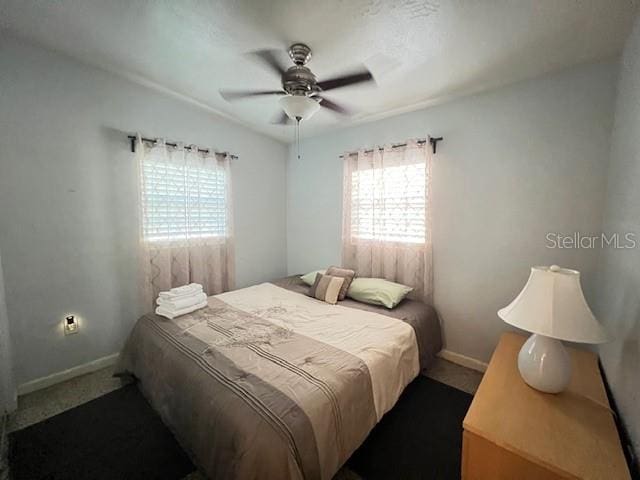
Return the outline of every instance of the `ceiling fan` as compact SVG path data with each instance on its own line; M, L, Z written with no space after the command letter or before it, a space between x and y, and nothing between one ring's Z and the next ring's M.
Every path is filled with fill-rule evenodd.
M302 43L293 43L287 52L294 65L287 68L280 61L277 54L278 50L261 50L252 52L252 56L264 64L281 77L282 88L277 90L242 91L232 90L220 90L221 96L229 102L252 97L267 95L282 95L279 102L283 110L271 123L285 125L294 121L298 123L303 120L307 120L322 107L342 115L351 115L350 109L325 97L322 92L351 85L373 81L373 76L367 69L363 68L350 74L321 81L317 80L315 75L306 65L310 60L312 53L310 47Z

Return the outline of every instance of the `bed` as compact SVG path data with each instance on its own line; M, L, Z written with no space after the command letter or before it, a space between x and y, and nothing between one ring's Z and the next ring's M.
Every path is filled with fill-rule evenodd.
M441 347L440 327L434 309L420 302L405 300L393 311L347 299L333 306L305 295L309 288L295 276L283 279L209 297L208 308L171 320L149 313L138 320L118 361L116 375L133 375L139 381L140 389L194 461L212 479L330 479L363 441L374 426L395 403L405 387L427 366Z

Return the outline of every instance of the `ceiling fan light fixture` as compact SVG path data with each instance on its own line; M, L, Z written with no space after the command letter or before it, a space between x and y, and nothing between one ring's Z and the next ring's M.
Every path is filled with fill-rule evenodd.
M300 121L307 120L313 116L320 108L320 103L312 98L302 95L289 95L282 97L279 101L281 106L285 113L294 121Z

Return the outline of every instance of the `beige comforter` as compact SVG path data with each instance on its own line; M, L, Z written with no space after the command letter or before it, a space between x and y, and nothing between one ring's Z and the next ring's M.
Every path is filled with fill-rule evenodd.
M118 372L134 374L139 380L143 392L194 459L211 479L330 479L360 444L380 418L394 405L404 388L420 371L416 332L409 324L381 314L328 304L268 283L210 297L207 308L173 320L151 315L144 316L137 323L120 358Z

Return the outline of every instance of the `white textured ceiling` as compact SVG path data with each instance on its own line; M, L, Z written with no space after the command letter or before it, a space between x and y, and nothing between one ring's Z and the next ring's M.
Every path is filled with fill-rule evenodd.
M279 89L279 78L250 61L243 53L262 48L283 48L295 41L306 42L314 51L309 66L320 80L341 73L359 64L366 64L376 76L377 85L349 87L327 93L327 97L354 107L359 113L349 120L322 110L305 125L304 135L311 135L336 126L373 119L557 70L575 64L607 58L619 52L630 29L638 0L314 0L0 0L0 26L12 33L103 68L169 90L236 119L278 139L289 141L293 138L292 128L268 124L278 110L277 97L269 97L228 104L218 95L219 88Z

